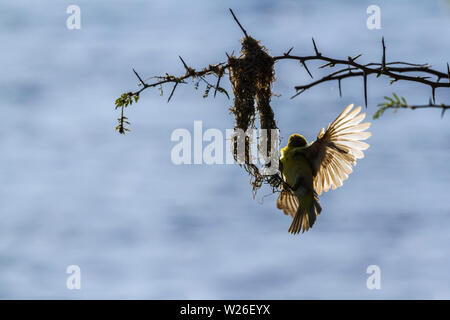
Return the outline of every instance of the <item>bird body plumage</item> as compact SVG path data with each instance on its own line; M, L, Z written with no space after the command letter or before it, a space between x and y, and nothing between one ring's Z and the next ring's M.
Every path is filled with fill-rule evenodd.
M339 187L352 171L352 165L356 165L356 160L365 157L362 151L370 147L367 143L360 141L369 138L371 134L365 131L371 123L360 123L365 117L365 113L359 114L361 107L353 108L352 103L339 115L333 123L329 124L326 130L322 129L319 133L316 141L310 145L302 135L296 134L291 135L287 146L281 150L280 169L283 179L288 187L284 186L277 200L277 208L281 209L284 213L293 217L293 221L289 229L291 233L305 232L312 227L317 217L322 210L318 201L318 195L325 191Z

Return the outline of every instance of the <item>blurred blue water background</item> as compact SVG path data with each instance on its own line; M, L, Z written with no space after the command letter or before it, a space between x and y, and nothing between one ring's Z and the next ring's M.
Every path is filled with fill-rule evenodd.
M386 37L388 61L401 60L430 64L443 71L449 58L450 3L446 1L245 1L214 2L210 1L38 1L17 0L0 3L0 90L1 104L0 151L0 298L189 298L258 298L293 299L316 298L392 298L421 299L450 298L450 204L449 197L450 167L450 116L441 120L439 110L426 110L389 112L373 123L369 149L343 188L321 195L322 213L312 231L296 237L286 233L291 220L275 209L275 199L266 188L253 200L247 176L235 165L173 165L170 159L172 130L179 128L193 129L193 120L203 120L203 128L233 128L233 118L228 112L231 102L223 96L205 99L189 85L180 86L170 104L155 90L147 90L128 114L134 131L123 137L114 132L117 115L112 106L119 93L136 88L137 82L130 68L135 68L145 77L167 73L183 74L178 54L194 67L225 61L225 52L238 51L241 33L227 10L232 6L249 33L278 56L294 45L294 54L312 54L311 36L315 38L320 50L326 55L345 58L363 52L360 61L380 61L382 34ZM289 134L300 131L310 140L349 103L363 104L362 79L344 80L341 100L335 82L313 88L292 101L293 86L311 80L295 62L281 62L276 65L277 80L273 90L282 96L272 99L284 145ZM389 80L369 78L369 118L382 98L395 92L416 104L426 104L431 93L428 87L400 82L389 87ZM373 3L381 7L382 30L366 29L366 8ZM80 265L82 273L82 290L66 289L67 265ZM66 8L73 3L81 6L81 30L66 29ZM381 267L381 290L366 289L366 268L373 263ZM450 101L449 90L437 90L437 101ZM309 66L317 79L328 71Z

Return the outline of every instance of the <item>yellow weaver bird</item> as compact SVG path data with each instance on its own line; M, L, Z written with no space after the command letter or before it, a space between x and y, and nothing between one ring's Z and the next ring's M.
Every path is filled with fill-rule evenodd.
M360 113L361 107L354 108L352 103L325 129L320 131L315 142L310 145L301 134L294 134L290 136L287 146L281 149L281 157L279 163L279 167L283 180L289 187L283 186L277 201L277 208L282 210L287 215L291 215L293 220L288 232L295 234L310 229L322 210L317 198L323 191L327 192L330 188L335 189L342 185L352 171L352 165L356 165L356 160L365 157L362 151L370 147L367 143L360 141L370 137L371 133L364 131L370 127L370 122L360 123L365 117L365 113Z

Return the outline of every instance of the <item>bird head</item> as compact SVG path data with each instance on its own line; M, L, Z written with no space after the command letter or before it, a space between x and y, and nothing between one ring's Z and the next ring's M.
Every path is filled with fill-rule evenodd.
M298 147L303 147L307 145L307 141L302 135L298 134L294 134L290 136L287 147L288 146L289 148Z

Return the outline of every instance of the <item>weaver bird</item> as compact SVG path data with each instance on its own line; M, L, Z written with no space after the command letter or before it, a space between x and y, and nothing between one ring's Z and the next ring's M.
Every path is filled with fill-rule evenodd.
M281 149L281 157L279 163L279 169L286 186L284 184L277 201L277 208L282 210L286 215L290 215L294 218L288 232L295 234L306 231L312 227L317 217L322 210L317 197L324 191L333 190L342 185L352 171L352 165L356 165L356 160L365 157L362 151L370 147L367 143L360 141L370 137L371 133L364 131L370 127L370 122L360 123L365 117L365 113L360 113L361 107L354 108L352 103L325 129L320 131L315 142L309 144L301 134L294 134L290 136L287 146Z

